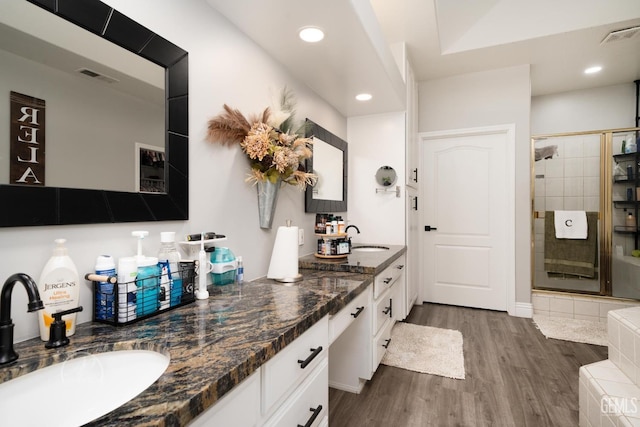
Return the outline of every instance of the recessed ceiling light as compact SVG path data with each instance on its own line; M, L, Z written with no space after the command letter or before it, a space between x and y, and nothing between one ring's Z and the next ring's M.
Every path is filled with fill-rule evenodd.
M600 66L595 66L585 69L584 72L586 74L592 74L600 72L602 69L602 67Z
M299 30L299 36L302 40L306 42L313 43L321 41L324 37L324 33L322 29L315 27L310 26L308 27L304 27Z
M372 95L367 93L362 93L355 96L356 100L361 101L368 101L372 99Z

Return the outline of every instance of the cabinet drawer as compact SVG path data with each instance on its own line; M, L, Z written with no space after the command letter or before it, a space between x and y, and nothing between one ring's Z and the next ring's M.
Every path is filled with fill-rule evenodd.
M326 416L328 413L328 394L329 390L328 377L328 363L325 357L320 364L294 393L265 424L265 426L294 426L298 425L303 426L313 418L312 426L319 426L326 421Z
M342 309L336 314L330 317L329 322L329 345L337 338L359 317L366 316L369 306L370 286L368 288Z
M287 395L305 379L328 355L328 316L326 316L286 347L262 367L262 413L266 415L271 411L274 405L286 399ZM301 362L309 362L307 364Z
M405 266L404 255L396 260L393 264L388 267L375 277L374 284L374 299L376 299L383 294L385 290L392 286L393 284L401 274L403 271Z
M215 425L226 426L232 425L237 426L254 426L258 425L260 417L259 404L260 406L260 372L254 372L250 377L246 379L225 395L209 409L202 413L190 423L190 427L202 427Z
M374 335L378 333L387 320L391 318L393 313L392 300L392 295L391 291L387 291L384 295L379 298L373 305L374 306L373 321L373 325L372 334Z
M386 325L375 339L373 353L374 358L373 363L374 371L376 370L382 359L386 351L391 339L391 332L394 322L390 321Z

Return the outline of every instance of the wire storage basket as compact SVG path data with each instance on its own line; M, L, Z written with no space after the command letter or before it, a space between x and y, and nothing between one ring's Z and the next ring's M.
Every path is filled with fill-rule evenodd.
M85 278L93 282L94 294L94 306L93 321L119 326L127 325L185 305L195 301L194 289L195 277L195 265L181 262L177 272L165 273L143 277L139 275L132 281L119 283L116 276L100 276L93 274L87 274Z

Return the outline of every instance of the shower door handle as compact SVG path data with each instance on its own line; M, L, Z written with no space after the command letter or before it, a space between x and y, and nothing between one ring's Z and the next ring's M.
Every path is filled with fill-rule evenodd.
M432 226L427 225L424 227L425 231L434 231L438 229L436 227L432 227Z

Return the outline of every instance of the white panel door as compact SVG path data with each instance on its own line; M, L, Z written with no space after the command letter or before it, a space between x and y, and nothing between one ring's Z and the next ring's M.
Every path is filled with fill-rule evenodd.
M509 264L513 259L513 228L514 218L512 196L508 193L513 187L512 161L508 165L509 144L513 144L511 132L486 131L453 133L448 135L421 140L424 179L421 184L422 198L425 202L422 216L423 226L431 226L431 231L426 231L428 227L423 227L424 300L430 302L507 311L507 286L513 284L509 274L512 269Z

